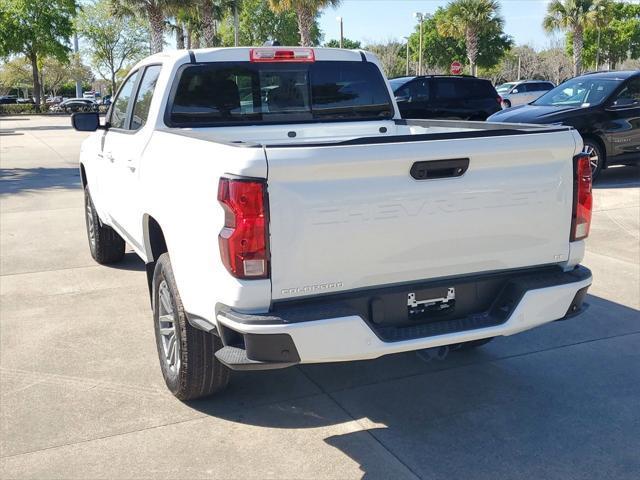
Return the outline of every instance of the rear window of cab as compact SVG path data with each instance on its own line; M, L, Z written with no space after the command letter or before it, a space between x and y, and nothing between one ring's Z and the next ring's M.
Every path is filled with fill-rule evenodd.
M375 63L360 61L320 61L304 63L284 62L222 62L188 65L182 68L175 80L165 118L166 123L171 127L226 126L231 125L317 121L366 120L389 119L394 115L393 105L388 93L386 83Z

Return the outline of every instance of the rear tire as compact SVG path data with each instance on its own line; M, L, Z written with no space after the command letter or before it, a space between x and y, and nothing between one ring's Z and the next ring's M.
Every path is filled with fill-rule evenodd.
M466 351L474 349L484 345L492 341L495 337L486 338L457 344L451 346L452 350L462 351Z
M510 100L506 100L506 99L502 101L504 108L511 108L512 105L511 104Z
M209 396L226 388L229 382L230 370L214 357L215 352L223 346L219 337L191 326L186 316L177 288L168 253L164 253L159 257L154 270L152 295L154 327L157 347L162 373L168 389L180 400L191 400Z
M125 243L118 233L108 226L103 224L100 220L90 195L88 185L85 189L85 215L87 234L92 258L97 262L101 264L109 264L117 262L123 258L125 253Z

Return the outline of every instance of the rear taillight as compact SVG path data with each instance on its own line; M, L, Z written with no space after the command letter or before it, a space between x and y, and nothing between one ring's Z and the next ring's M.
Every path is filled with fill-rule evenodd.
M497 99L498 104L501 105L503 100L501 96L497 96L496 101Z
M310 48L254 48L250 50L250 62L314 62L315 60L314 50Z
M219 235L219 244L220 252L223 263L227 269L234 277L245 279L268 278L269 274L268 247L267 249L268 227L266 213L266 192L265 183L261 181L223 178L219 180L218 199L225 212L225 223Z
M574 195L571 234L570 240L574 241L586 238L589 234L592 212L592 174L589 155L581 154L574 157Z

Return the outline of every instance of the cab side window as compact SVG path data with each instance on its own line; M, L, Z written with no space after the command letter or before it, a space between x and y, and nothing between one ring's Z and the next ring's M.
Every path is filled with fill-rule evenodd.
M112 128L127 129L128 127L127 116L129 104L132 96L134 87L138 76L138 72L135 72L125 81L112 105L109 117L109 123Z
M422 79L410 82L408 85L406 85L396 93L397 96L402 98L406 101L410 103L427 101L429 98L429 85L428 80Z
M157 81L160 73L161 67L160 65L153 65L145 69L138 91L134 105L130 130L137 130L143 127L147 120L151 102Z
M640 105L640 78L634 78L629 81L626 86L616 97L614 101L618 104L622 104L632 106L636 105Z

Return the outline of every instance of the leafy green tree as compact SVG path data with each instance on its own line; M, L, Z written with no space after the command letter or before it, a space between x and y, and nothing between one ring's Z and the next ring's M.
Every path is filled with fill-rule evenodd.
M592 65L596 68L601 67L605 61L612 69L627 59L640 59L640 5L618 2L606 2L601 6L602 10L598 10L594 24L587 26L584 31L584 42L582 56L584 64ZM567 40L568 51L573 51L573 42L570 36Z
M167 25L164 17L167 13L176 2L183 3L178 0L111 0L116 15L124 17L143 19L148 23L150 30L150 39L151 53L157 53L162 51L164 46L164 32Z
M468 54L466 46L466 38L445 36L440 34L438 26L449 21L447 8L439 8L432 16L423 22L423 62L427 67L427 71L449 71L450 66L453 61L459 61L464 64L468 64ZM476 65L485 69L496 66L501 60L504 55L513 45L513 40L503 32L500 22L494 22L479 32L476 57ZM415 31L409 37L410 56L413 62L417 62L419 54L419 26L416 26Z
M346 38L343 38L343 44L342 48L349 49L361 49L362 47L360 41L357 41ZM333 48L340 48L340 41L337 39L332 39L324 44L324 47Z
M388 40L387 42L367 45L365 48L375 54L378 58L385 74L389 78L401 76L405 75L405 68L406 64L403 52L406 52L406 45L394 40Z
M316 21L320 11L329 6L338 6L341 0L269 0L270 8L277 13L282 13L288 11L294 11L296 15L300 37L300 46L313 46L312 32L313 26Z
M78 32L88 43L87 53L92 65L102 78L109 81L111 85L111 94L115 93L117 76L121 69L141 58L147 53L147 30L135 18L113 14L112 5L108 0L100 0L83 7L78 16L76 24Z
M573 46L574 76L580 74L582 69L582 54L585 28L595 24L599 7L605 3L601 0L552 0L547 7L547 13L543 21L543 26L548 32L559 31L565 31L569 34Z
M475 75L479 56L481 52L480 40L482 35L490 31L499 34L503 33L504 19L499 15L500 7L497 0L453 0L445 9L445 13L437 23L438 33L443 36L459 40L463 40L466 48L466 55L469 61L471 74Z
M28 89L33 87L33 80L31 72L31 66L29 60L23 56L18 56L2 64L0 68L0 85L2 85L2 95L16 90L23 93L26 98L28 95Z
M6 56L14 54L24 54L28 59L31 65L34 94L37 106L41 104L42 86L40 80L39 66L45 56L53 57L62 60L67 60L69 49L66 41L73 34L73 25L72 20L76 12L77 6L75 0L48 0L44 2L37 0L3 0L0 4L0 56Z
M241 5L239 13L239 41L241 45L258 46L269 40L277 40L283 45L297 45L299 41L298 24L295 12L290 10L277 13L270 9L269 0L244 0ZM226 16L220 28L220 34L222 38L222 44L228 46L234 45L234 36L233 17L230 11ZM311 41L314 45L318 44L321 36L317 21L314 20L310 34Z

